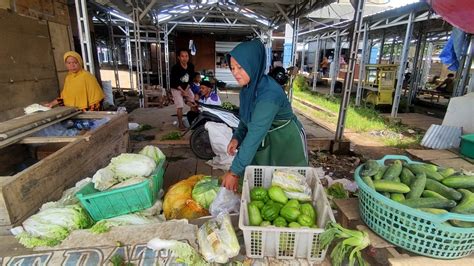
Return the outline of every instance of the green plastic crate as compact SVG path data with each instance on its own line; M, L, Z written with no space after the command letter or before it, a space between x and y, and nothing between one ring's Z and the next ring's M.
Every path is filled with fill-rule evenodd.
M140 183L108 191L100 191L95 189L93 182L87 185L75 194L82 205L88 212L94 221L98 221L104 219L118 216L142 210L151 207L157 199L159 192L163 185L164 167L165 160L162 160L155 169L149 179Z
M462 154L472 159L474 159L474 134L467 134L469 135L464 135L461 137L460 152Z
M373 231L386 240L398 246L415 253L430 257L442 259L454 259L464 257L470 255L474 250L474 228L461 228L451 226L443 223L449 220L454 219L474 222L474 215L467 215L452 213L448 213L440 215L436 215L411 208L388 198L370 188L360 177L361 165L356 170L354 174L355 179L359 187L359 206L361 218ZM411 163L420 163L412 161L407 156L392 155L388 155L377 161L382 165L388 160L397 159Z

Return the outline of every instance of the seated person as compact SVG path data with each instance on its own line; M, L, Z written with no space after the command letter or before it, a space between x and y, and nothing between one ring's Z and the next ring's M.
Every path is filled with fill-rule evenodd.
M453 92L454 82L454 75L453 73L449 73L447 76L447 78L439 85L435 88L436 91L444 93L449 94Z
M202 81L200 85L200 96L198 101L205 104L212 105L221 105L221 101L217 93L213 88L213 85L208 81Z
M199 72L195 72L192 80L193 80L192 84L191 85L191 91L193 92L195 101L198 101L199 97L200 89L201 75Z
M207 81L202 81L200 85L200 89L199 96L197 102L209 105L221 105L221 101L217 93L213 88L213 86L211 82ZM199 111L196 106L196 108L191 108L191 109L187 114L186 113L189 124L191 125L193 121L197 118L199 114Z

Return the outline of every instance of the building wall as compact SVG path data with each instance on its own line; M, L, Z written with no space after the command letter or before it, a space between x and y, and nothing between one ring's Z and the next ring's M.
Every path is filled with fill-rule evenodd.
M0 36L2 36L2 44L0 46L0 90L3 96L0 100L0 122L19 116L23 114L23 108L33 103L39 103L49 101L58 96L60 85L59 80L64 80L65 70L62 60L62 54L71 48L69 40L69 21L68 10L65 0L23 0L9 1L1 0L0 5Z
M215 73L215 36L210 34L201 34L197 35L182 33L177 33L175 41L176 44L175 51L182 49L187 49L189 46L189 40L192 39L196 47L197 51L195 56L191 56L190 62L194 64L196 71L200 72L204 70L211 70ZM172 60L170 57L170 63Z

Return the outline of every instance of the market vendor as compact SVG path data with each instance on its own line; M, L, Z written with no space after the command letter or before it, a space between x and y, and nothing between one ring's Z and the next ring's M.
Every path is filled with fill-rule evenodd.
M86 111L96 111L100 110L104 98L104 94L96 78L89 72L83 69L83 62L81 57L77 52L69 51L64 54L64 60L68 73L66 76L63 89L60 94L60 97L45 105L48 107L53 107L57 105L74 107Z
M240 92L240 122L227 148L228 155L236 155L229 170L223 177L223 186L232 190L237 191L239 178L243 177L246 166L251 165L288 166L308 166L305 131L296 117L286 96L280 85L272 78L265 74L266 64L265 48L260 40L256 39L251 41L242 43L235 47L228 56L231 71L238 84L243 87Z

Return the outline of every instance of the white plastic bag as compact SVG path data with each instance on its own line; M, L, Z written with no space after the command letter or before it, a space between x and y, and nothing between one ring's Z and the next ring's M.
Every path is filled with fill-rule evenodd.
M205 223L199 228L197 236L200 249L200 252L206 261L212 263L227 263L229 259L238 255L240 250L240 246L228 214L221 214L216 218L212 219Z
M280 187L284 190L286 196L291 199L296 199L302 201L310 201L312 193L311 189L306 181L306 177L302 175L296 171L288 169L284 169L282 170L278 170L273 173L272 185Z
M232 137L232 129L223 123L210 122L206 122L205 128L208 132L211 145L213 151L216 155L213 159L207 162L207 163L216 168L224 170L228 170L233 161L234 157L227 154L227 147Z
M216 197L209 207L209 211L211 215L215 217L222 213L228 213L239 212L240 208L240 198L237 194L230 190L228 190L224 187L221 187Z

